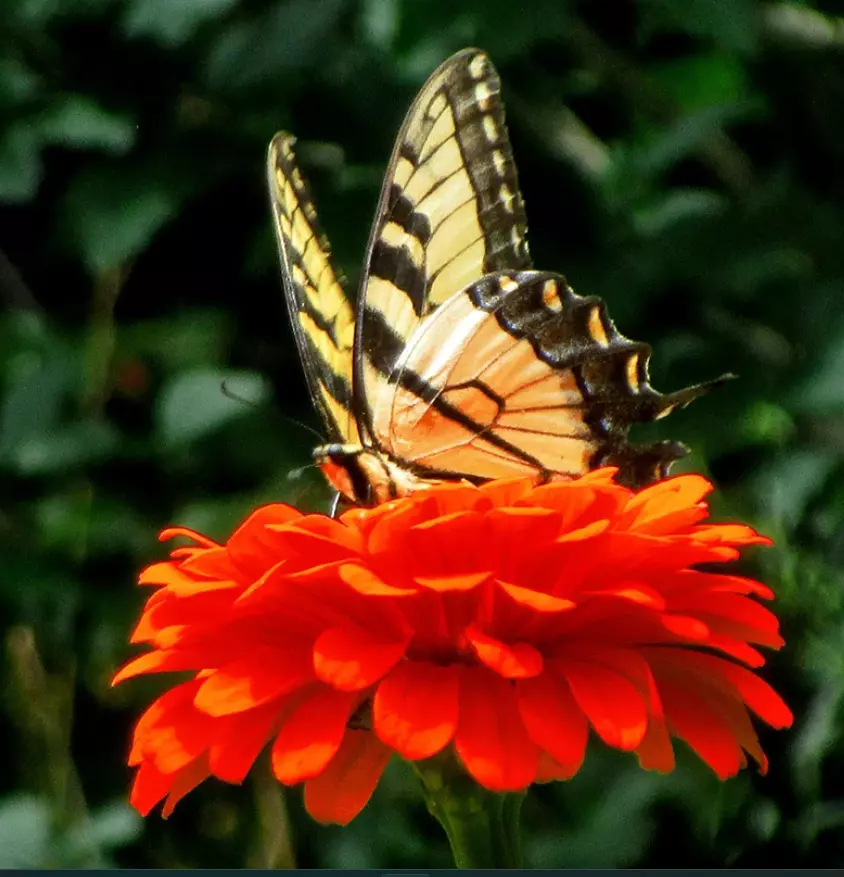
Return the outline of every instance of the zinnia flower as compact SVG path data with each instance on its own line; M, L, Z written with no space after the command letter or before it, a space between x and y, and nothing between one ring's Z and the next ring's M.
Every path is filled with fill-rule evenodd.
M603 469L571 482L536 486L523 478L480 485L444 484L371 509L353 509L334 519L276 503L255 510L223 546L189 530L167 529L160 537L188 536L194 544L143 570L139 582L155 587L132 639L153 646L118 673L115 683L148 672L186 671L191 675L149 706L136 727L129 764L138 766L131 802L144 814L164 798L166 816L181 797L209 776L240 783L263 748L270 743L274 775L284 784L304 783L306 808L318 820L347 823L363 808L393 753L410 760L452 756L477 783L493 791L523 790L533 782L571 778L582 765L590 729L608 746L635 753L642 767L667 773L675 766L671 736L684 740L722 779L735 775L751 756L763 773L768 765L747 712L778 728L791 724L792 714L771 687L751 671L765 662L756 646L781 647L776 617L753 598L771 598L771 590L756 581L711 567L736 559L742 546L771 543L745 525L704 523L709 482L695 474L672 477L636 493L613 482L613 469Z

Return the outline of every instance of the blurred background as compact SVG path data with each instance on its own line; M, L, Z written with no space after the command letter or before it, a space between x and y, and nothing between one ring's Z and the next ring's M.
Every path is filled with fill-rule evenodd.
M408 769L394 762L363 815L345 829L315 825L303 813L300 790L285 791L261 769L239 788L209 780L180 804L169 821L139 818L125 803L132 776L124 762L134 719L168 681L152 678L109 689L109 677L134 651L126 644L144 595L134 584L139 568L165 555L155 536L166 524L182 523L222 539L255 504L276 499L325 510L329 492L309 464L320 426L310 404L284 306L264 182L264 149L276 129L293 131L338 263L355 286L386 160L411 97L439 62L467 44L485 48L499 69L537 267L564 272L579 292L602 295L622 333L653 344L652 380L664 392L732 370L741 378L634 438L683 439L694 451L676 470L705 471L719 486L714 508L721 519L745 518L777 541L744 565L774 588L788 646L763 672L795 710L793 731L761 734L772 768L722 784L680 744L678 770L666 777L639 771L634 758L594 748L574 781L534 788L523 811L526 863L532 867L835 867L844 859L844 22L842 3L727 0L177 0L5 0L0 36L0 692L0 867L448 867L446 838L425 810Z

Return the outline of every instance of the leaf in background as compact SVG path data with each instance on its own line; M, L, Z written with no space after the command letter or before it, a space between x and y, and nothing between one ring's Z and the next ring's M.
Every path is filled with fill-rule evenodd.
M74 94L53 97L49 107L31 122L40 133L43 141L72 148L96 149L116 154L126 153L134 143L137 127L126 114L109 111L87 96Z
M839 336L836 342L828 344L825 350L819 352L819 361L813 370L811 377L792 393L791 405L799 412L820 415L826 415L844 412L844 340Z
M137 838L142 833L143 821L139 814L123 800L118 800L94 810L83 823L74 827L65 840L64 846L67 858L74 859L84 855L92 850L111 850L123 846Z
M756 0L685 0L681 3L674 0L637 0L640 11L640 37L646 39L657 33L678 30L691 35L709 39L720 49L748 54L756 48L759 37L759 25Z
M668 127L653 128L647 131L636 153L639 174L650 175L661 173L692 154L726 125L732 122L742 115L745 108L736 106L724 106L714 105L682 117Z
M42 77L25 64L20 58L10 56L0 58L0 104L7 105L14 105L35 97L42 85Z
M659 192L657 198L652 202L639 208L633 217L636 230L643 236L656 237L664 233L679 223L696 220L702 217L712 217L724 213L728 205L727 201L720 193L707 189L685 189L677 187L665 192Z
M340 16L348 4L347 0L288 0L288 2L274 4L263 13L249 21L236 24L226 30L213 48L207 61L206 80L209 88L228 94L281 80L290 73L324 65L329 39L340 23Z
M189 40L205 22L217 19L236 5L240 0L181 0L177 2L170 0L130 0L125 11L122 22L122 30L129 38L148 37L167 47L175 47Z
M713 105L736 105L750 100L751 92L744 66L734 56L721 54L695 54L662 62L649 67L649 73L671 97L683 111L689 112Z
M96 420L79 420L55 427L43 433L33 435L17 445L10 455L9 466L25 477L42 476L68 472L105 459L112 454L119 443L119 432L107 422Z
M46 801L29 794L19 794L0 800L0 869L35 869L47 866L49 857L51 837L51 820L49 808Z
M37 132L25 121L10 126L0 134L0 201L12 203L23 203L33 198L41 181L43 171L40 159L41 140Z
M83 172L72 181L62 203L60 223L65 238L72 243L90 271L96 274L125 264L145 248L157 231L178 214L179 209L186 198L192 181L176 179L162 166L146 166L107 167L95 166ZM160 156L160 161L165 164L167 156Z
M398 32L400 17L399 0L362 0L360 15L360 29L365 40L372 45L387 52L395 41Z
M22 449L29 441L46 436L58 426L63 404L76 387L78 372L66 349L57 343L40 351L22 349L9 365L0 412L0 462L17 467Z
M775 461L761 468L753 474L750 480L752 491L760 507L760 513L779 526L794 527L800 522L811 499L824 484L829 474L836 467L837 457L833 452L822 452L817 448L801 450L792 447Z
M171 313L166 319L145 321L123 327L120 331L119 348L126 353L132 352L161 366L168 371L176 371L191 367L222 361L231 333L231 327L224 312L208 310L192 309L182 313Z
M206 368L199 368L176 375L163 389L158 400L156 422L157 435L165 446L185 445L217 430L226 424L248 414L254 405L262 403L269 396L269 386L262 376L249 372L228 372ZM227 394L223 393L224 381Z

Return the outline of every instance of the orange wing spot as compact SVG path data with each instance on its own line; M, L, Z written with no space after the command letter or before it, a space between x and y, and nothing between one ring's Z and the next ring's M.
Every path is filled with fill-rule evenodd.
M627 381L631 392L638 393L640 381L639 378L639 353L634 353L628 358L626 366Z
M601 316L600 308L596 305L590 312L588 324L588 330L593 340L601 346L604 347L608 346L609 341ZM638 354L633 359L634 366L633 373L636 374L636 363L638 359ZM635 385L638 389L638 376L636 375ZM630 362L628 360L628 376L630 373L629 368Z
M548 280L543 284L542 294L543 302L546 307L555 312L561 312L563 308L563 304L559 294L557 283L553 280Z

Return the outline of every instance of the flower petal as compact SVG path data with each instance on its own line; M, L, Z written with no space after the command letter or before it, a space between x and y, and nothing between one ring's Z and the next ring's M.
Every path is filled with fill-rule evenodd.
M272 765L274 774L280 782L290 785L318 775L338 751L349 719L356 704L353 694L320 687L302 700L287 718L275 740L272 750Z
M177 803L202 782L210 776L207 754L204 754L193 762L178 771L172 778L167 799L162 810L162 816L165 820L171 815Z
M598 664L581 662L566 656L553 662L555 669L563 675L568 682L575 699L600 737L609 745L627 751L635 749L641 742L647 729L647 709L643 696L632 682L626 678Z
M287 642L274 649L263 648L255 650L246 657L224 664L204 680L193 701L198 709L212 716L222 716L251 709L266 703L298 688L314 680L314 671L309 642Z
M212 774L220 779L230 783L241 783L265 746L269 741L281 715L278 703L271 703L244 713L234 714L220 721L208 753L209 767Z
M506 679L524 678L541 674L543 667L543 661L541 653L527 642L507 644L475 628L471 627L466 630L465 634L479 660L486 666Z
M588 722L584 713L575 700L566 681L553 673L546 672L542 675L522 680L517 684L518 704L522 719L533 742L550 755L559 766L573 775L579 768L584 758L588 737Z
M331 628L324 631L317 639L313 648L313 668L321 681L340 690L355 691L371 686L384 676L404 655L406 642L386 642L350 624L340 628Z
M370 732L355 730L348 730L337 753L325 769L317 776L305 782L305 806L311 817L320 822L346 825L361 811L370 798L392 754L391 750L385 746Z
M488 670L480 668L464 668L460 680L460 716L455 738L455 748L466 768L478 783L493 791L508 791L524 789L535 779L538 767L539 749L528 735L520 714L514 688L510 683Z
M432 756L443 749L451 740L456 730L458 718L459 678L457 668L439 666L421 661L408 661L396 666L377 688L373 701L373 723L375 732L381 740L409 760L416 760Z

